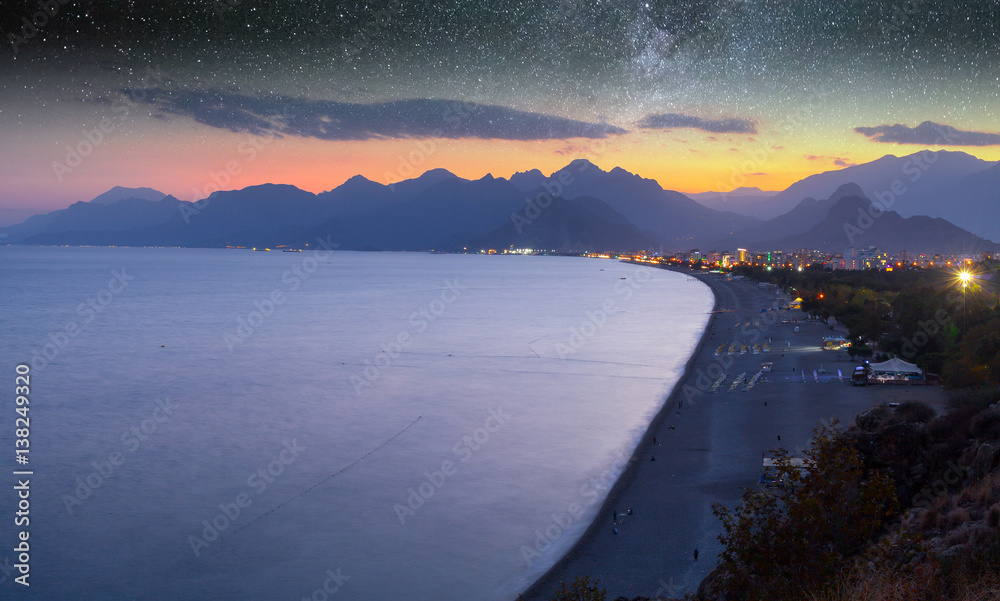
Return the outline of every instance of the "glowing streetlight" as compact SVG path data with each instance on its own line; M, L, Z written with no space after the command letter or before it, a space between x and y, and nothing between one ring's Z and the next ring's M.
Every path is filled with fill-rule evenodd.
M960 270L957 275L958 279L962 283L963 297L963 330L967 331L967 322L966 299L966 292L973 275L971 272L964 270Z

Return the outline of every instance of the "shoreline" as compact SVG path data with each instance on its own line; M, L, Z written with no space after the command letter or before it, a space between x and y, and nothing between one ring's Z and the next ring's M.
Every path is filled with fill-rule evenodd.
M848 426L857 414L881 403L914 399L935 405L944 399L940 387L853 387L848 384L854 364L843 351L823 351L818 340L833 328L821 321L805 321L801 310L769 310L778 298L774 288L761 288L751 280L725 280L721 276L671 267L662 267L708 285L715 299L712 313L677 382L652 420L591 524L563 556L521 594L526 601L549 601L561 581L570 583L577 577L588 576L611 596L681 598L692 593L715 566L721 546L717 539L722 526L711 512L712 502L732 507L742 495L742 488L756 486L760 474L762 453L783 445L795 454L807 446L816 424L836 419ZM774 338L770 353L716 356L709 344L752 343ZM773 363L773 372L762 374L760 382L751 389L727 388L741 371L751 378L765 361ZM604 519L634 508L636 513L621 521L618 535ZM708 385L725 371L724 386L713 392ZM845 370L847 382L842 383L835 374ZM817 376L806 378L805 373L817 371ZM699 549L701 562L692 554Z
M579 555L585 552L584 548L600 533L605 531L606 527L599 525L599 518L613 511L622 495L632 484L638 475L638 468L641 462L640 458L648 455L653 448L654 433L662 427L669 416L670 411L676 409L679 396L694 374L697 361L706 346L719 315L721 301L719 292L714 285L705 278L696 276L687 270L671 267L662 267L662 269L697 279L711 290L714 300L712 309L698 342L693 349L678 379L660 409L652 419L621 474L609 492L598 510L597 515L581 536L561 558L529 587L521 594L526 601L545 598L544 593L552 589L566 569Z

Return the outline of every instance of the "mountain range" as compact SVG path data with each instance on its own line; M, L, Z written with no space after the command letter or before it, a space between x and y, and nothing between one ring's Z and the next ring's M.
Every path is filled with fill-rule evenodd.
M959 152L926 152L908 157L887 156L870 163L810 176L777 193L751 189L695 195L695 199L617 167L607 172L585 160L575 160L548 176L536 169L501 178L464 179L440 168L388 186L356 175L331 191L314 194L289 185L266 184L219 192L197 202L187 202L148 188L115 188L95 198L0 229L5 243L40 244L219 247L230 246L304 246L320 237L333 240L346 250L453 251L514 247L553 250L557 252L708 249L733 250L737 247L774 250L816 249L841 252L848 247L876 246L887 251L966 253L1000 249L991 239L1000 239L1000 166Z
M857 184L867 196L906 217L922 215L943 218L975 234L992 239L1000 239L1000 164L983 160L962 152L926 150L902 157L887 155L871 162L809 176L776 193L761 192L754 188L741 188L728 193L705 193L691 196L709 206L767 219L792 210L805 198L821 199L830 197L839 186L851 182Z

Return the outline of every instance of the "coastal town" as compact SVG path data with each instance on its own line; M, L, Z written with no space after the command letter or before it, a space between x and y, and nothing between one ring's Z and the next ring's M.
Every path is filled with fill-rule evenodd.
M728 268L741 265L780 269L803 269L810 266L817 266L832 270L883 270L888 271L914 269L953 268L980 262L1000 260L1000 253L954 254L950 255L913 253L903 250L893 253L886 252L874 247L859 248L849 247L842 253L826 253L814 250L802 249L790 252L778 250L763 251L738 248L736 252L720 251L703 251L696 249L684 252L666 253L653 253L642 251L616 257L651 264L695 265L707 268ZM591 254L587 256L603 256L599 254Z
M727 251L693 249L684 251L640 250L618 252L587 252L582 255L590 258L617 259L654 265L692 266L707 269L727 269L738 266L747 266L777 269L794 269L801 270L811 266L829 270L870 270L895 271L917 269L953 269L985 262L1000 261L1000 252L958 253L950 254L914 252L904 250L890 252L872 246L868 247L848 247L838 254L809 249L787 250L767 250L738 248L734 251ZM568 253L529 248L516 248L512 246L505 249L482 249L478 254L499 255L563 255Z

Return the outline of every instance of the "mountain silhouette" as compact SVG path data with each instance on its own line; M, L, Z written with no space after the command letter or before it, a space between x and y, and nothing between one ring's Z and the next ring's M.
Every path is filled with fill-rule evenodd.
M803 198L827 198L841 185L852 182L861 187L867 197L887 205L890 209L905 217L920 215L944 218L978 235L1000 240L1000 220L994 195L990 196L989 189L975 184L982 181L968 176L989 170L996 165L962 152L926 150L905 156L887 155L871 162L809 176L795 183L771 198L775 206L795 207Z
M831 188L825 195L802 195L783 213L766 221L733 212L710 209L686 196L618 167L606 171L580 158L547 176L535 168L504 179L488 175L476 180L463 179L444 169L433 169L413 178L384 185L359 175L330 190L315 195L291 185L265 184L215 193L197 202L186 202L147 188L115 188L88 202L83 202L0 229L6 243L207 247L305 245L322 235L346 249L413 251L523 247L562 251L687 250L693 248L733 250L737 247L779 249L811 248L838 251L852 245L958 252L989 247L988 237L1000 238L1000 167L959 152L919 154L927 168L918 179L929 188L952 185L953 203L936 203L939 212L960 213L988 235L977 237L941 219L910 217L901 210L931 192L901 192L898 183L894 199L879 191L873 197L860 182L842 181L847 173L861 173L871 187L891 176L914 171L916 158L887 156L871 163L806 178L773 197L760 190L739 191L763 202L805 192ZM852 244L843 226L871 207L870 199L887 209L872 225L861 228L864 241ZM954 190L966 190L960 200Z
M848 183L841 186L826 200L817 200L813 198L806 198L801 201L790 211L767 221L759 225L739 231L727 239L717 242L714 246L723 247L744 247L753 246L758 243L783 237L793 233L804 232L823 221L831 209L841 198L849 196L865 196L862 190L857 184Z
M1000 245L977 236L943 219L924 216L903 217L893 210L883 210L866 197L859 194L850 194L851 186L845 186L837 190L843 192L833 203L823 220L802 233L791 235L760 243L759 248L790 249L804 248L832 252L843 252L849 248L863 248L873 246L883 251L893 253L904 250L929 254L961 254L1000 250Z

